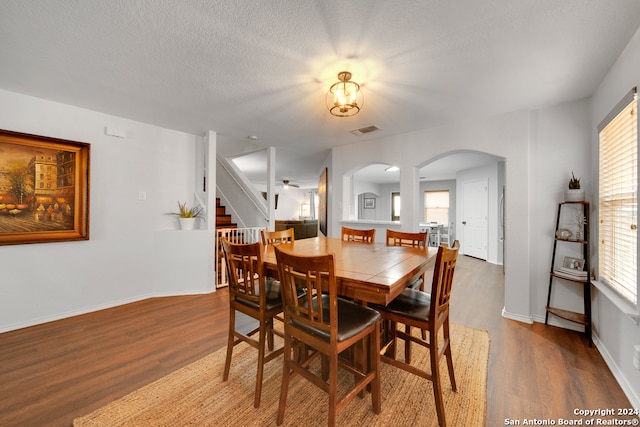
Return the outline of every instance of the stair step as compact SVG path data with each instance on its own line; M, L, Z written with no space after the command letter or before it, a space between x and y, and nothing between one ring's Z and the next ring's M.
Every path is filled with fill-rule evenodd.
M235 223L216 223L216 228L237 228L237 224Z
M216 218L216 223L227 224L232 223L232 219L231 215L217 215Z
M237 228L237 224L232 222L232 216L226 213L226 207L221 205L220 198L216 198L216 228Z

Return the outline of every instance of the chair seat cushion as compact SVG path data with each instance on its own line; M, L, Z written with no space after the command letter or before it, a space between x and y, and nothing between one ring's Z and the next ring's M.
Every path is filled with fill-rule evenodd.
M420 321L428 321L429 317L431 298L430 294L418 290L406 288L405 290L386 306L380 305L370 305L377 310L403 316Z
M381 318L380 313L375 310L365 306L359 305L349 301L338 298L338 323L337 340L341 342L354 336L376 323ZM294 321L297 326L319 336L326 341L330 341L330 335L326 332L307 326ZM329 319L329 296L325 294L322 295L323 303L323 315L325 319ZM317 297L315 297L313 305L317 308ZM306 301L301 305L307 306Z
M278 280L271 278L267 278L265 286L266 298L266 304L265 309L268 311L275 309L282 306L282 299L280 289L280 283ZM256 309L259 309L259 303L242 297L237 295L236 301ZM256 289L256 296L259 292Z

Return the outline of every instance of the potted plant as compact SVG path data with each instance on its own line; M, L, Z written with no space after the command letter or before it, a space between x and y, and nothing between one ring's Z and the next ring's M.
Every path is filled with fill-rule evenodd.
M186 203L182 203L178 202L179 210L178 212L170 213L170 214L178 216L181 230L191 230L194 228L195 218L204 218L203 214L204 210L201 206L196 206L189 208Z
M584 190L580 188L580 178L576 178L572 171L568 187L569 187L565 192L565 201L570 202L577 202L584 201L585 197Z

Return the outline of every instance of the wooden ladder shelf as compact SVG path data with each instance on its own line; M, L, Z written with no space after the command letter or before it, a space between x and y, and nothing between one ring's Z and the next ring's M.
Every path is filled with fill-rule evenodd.
M558 206L550 274L545 319L545 324L548 324L550 314L574 323L582 325L590 347L592 343L591 292L589 237L589 202L561 202ZM583 287L583 312L581 313L551 306L551 299L554 284L576 284ZM583 235L563 235L560 223L563 208L572 205L581 206L584 222L578 229ZM583 264L564 266L564 262L558 259L557 254L558 244L566 244L581 245L582 260L576 261Z

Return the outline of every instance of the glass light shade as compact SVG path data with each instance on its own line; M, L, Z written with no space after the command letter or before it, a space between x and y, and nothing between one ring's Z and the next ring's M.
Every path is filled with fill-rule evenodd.
M339 82L334 83L330 88L326 96L326 105L332 115L339 117L347 117L352 116L358 113L363 104L363 96L358 83L351 81L351 73L346 71L338 73Z

